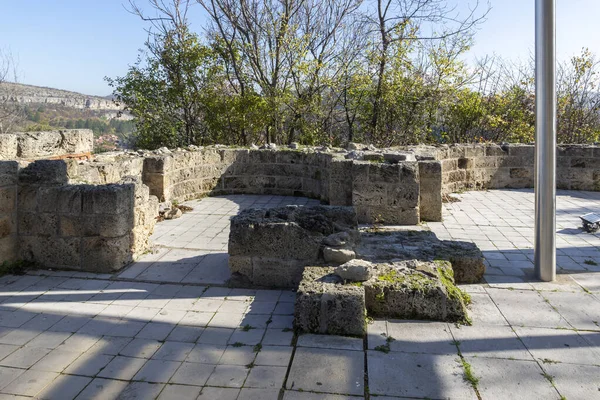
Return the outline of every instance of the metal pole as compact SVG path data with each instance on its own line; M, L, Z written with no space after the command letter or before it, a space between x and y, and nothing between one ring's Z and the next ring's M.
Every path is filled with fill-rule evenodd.
M553 281L556 276L556 243L555 239L556 229L555 213L556 209L556 126L555 31L555 0L536 0L535 19L535 67L536 117L535 160L535 266L536 276L543 281Z

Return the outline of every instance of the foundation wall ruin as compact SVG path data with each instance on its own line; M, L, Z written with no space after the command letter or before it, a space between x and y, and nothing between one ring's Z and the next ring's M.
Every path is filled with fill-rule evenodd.
M420 222L420 203L419 164L415 161L407 161L394 164L352 160L348 160L336 154L284 150L205 149L197 151L175 152L169 155L144 158L143 181L150 187L151 193L164 201L176 200L181 201L208 195L243 194L264 194L307 197L321 200L325 204L356 207L359 223L376 223L412 225ZM428 180L436 180L435 169L428 171ZM441 215L441 201L439 201L439 212L425 215ZM441 185L441 171L438 167L437 179ZM429 208L433 203L426 203ZM426 198L432 197L424 194Z
M513 188L532 188L534 184L534 165L535 149L533 145L510 144L505 145L484 144L480 145L460 145L442 146L430 149L428 153L441 162L442 170L442 190L443 194L466 190ZM588 145L559 145L557 149L557 189L600 191L600 147Z
M9 201L2 201L0 208L0 221L9 220L7 232L0 240L0 260L13 261L17 259L33 262L44 267L99 272L110 272L121 268L148 249L148 239L153 229L158 211L158 200L149 194L149 190L138 177L125 178L117 184L102 185L68 184L67 163L62 160L41 160L19 166L16 162L0 162L0 179L7 184L0 191Z
M34 132L19 132L0 135L0 160L29 159L31 160L72 155L88 155L92 153L94 144L93 132L88 129L69 129L65 130Z

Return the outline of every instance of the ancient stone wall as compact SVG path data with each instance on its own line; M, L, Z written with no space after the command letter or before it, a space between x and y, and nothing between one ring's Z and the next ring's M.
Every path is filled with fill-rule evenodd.
M510 144L504 145L485 144L475 145L460 145L442 146L429 150L442 164L442 173L443 177L442 188L443 193L450 193L465 190L476 189L531 188L534 183L534 164L535 150L533 145ZM562 145L557 147L557 188L562 189L600 191L600 147L583 145Z
M136 155L117 153L98 154L91 160L77 160L75 159L67 160L69 181L71 183L104 184L116 183L129 176L142 177L144 164L144 158Z
M68 130L64 130L37 132L21 132L0 135L0 160L7 160L24 159L28 160L57 157L69 155L77 155L90 154L93 150L93 132L88 129L72 129Z
M15 261L18 257L17 213L17 185L18 163L15 161L0 161L0 264L5 261Z
M330 159L326 154L285 151L235 149L204 149L198 151L174 152L170 155L149 157L144 160L144 182L150 186L151 193L163 200L184 200L209 195L238 194L267 194L310 197L327 201L328 185L327 166Z
M100 185L67 185L67 163L61 160L40 160L23 166L18 172L18 179L14 179L11 188L17 194L14 198L16 221L12 231L18 239L18 250L7 251L1 250L2 260L21 259L34 262L45 267L101 272L109 272L122 268L148 248L148 238L153 229L158 211L158 200L149 194L149 189L141 183L141 178L126 178L118 184ZM3 167L10 163L1 163Z
M356 208L361 223L414 224L419 223L419 167L417 161L404 161L397 163L375 162L345 159L343 154L310 151L226 149L207 148L195 151L176 151L170 154L144 158L143 182L150 187L151 193L163 201L176 200L181 201L208 195L241 194L266 194L315 198L332 205L351 206ZM441 216L441 194L438 193L440 210L437 214ZM429 179L434 179L435 169L429 173ZM436 179L441 182L441 170Z

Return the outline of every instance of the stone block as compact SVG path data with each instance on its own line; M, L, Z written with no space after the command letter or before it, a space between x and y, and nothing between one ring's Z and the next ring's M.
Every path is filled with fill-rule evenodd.
M503 157L508 155L508 149L507 149L495 144L490 144L492 145L486 145L485 150L485 156L490 157Z
M505 147L508 149L508 155L512 157L520 157L533 159L535 153L535 149L533 145L515 144L510 144Z
M37 205L37 210L40 212L56 213L81 214L82 210L82 206L81 185L67 185L63 186L42 187L38 190L36 199Z
M51 185L62 185L67 183L68 179L66 162L62 160L38 160L19 170L19 184L26 184Z
M0 161L0 187L7 186L15 185L17 183L18 169L19 167L17 161Z
M17 187L15 186L9 186L5 187L0 187L0 214L8 213L12 213L16 211Z
M19 238L16 233L5 237L0 237L0 263L7 261L16 261L19 257Z
M119 270L133 261L133 256L131 238L129 234L119 238L106 238L102 237L82 238L82 249L81 270L92 272L101 272L108 273Z
M22 212L18 212L18 227L20 235L27 235L45 237L49 237L58 235L58 231L59 219L56 213L23 212Z
M450 263L442 261L434 262L412 261L399 261L386 264L374 264L372 272L374 276L363 284L365 295L365 302L369 315L380 317L408 319L421 319L456 322L465 322L469 319L465 302L468 298L455 286Z
M400 179L400 170L404 167L398 164L371 163L368 170L369 178L369 182L374 183L398 183Z
M370 205L377 206L383 206L387 204L388 195L387 191L388 185L381 183L370 183L366 184L355 184L352 193L352 205L357 206L366 206Z
M134 227L133 209L131 212L119 214L104 214L64 215L60 216L60 236L67 237L72 237L83 236L88 237L99 236L111 238L123 236L130 233Z
M13 134L0 134L0 159L10 160L17 158L17 148L18 146L17 135Z
M145 157L143 164L143 173L156 173L163 174L168 172L171 170L171 166L173 162L173 156L152 156L150 157Z
M440 241L436 235L429 231L393 231L391 232L365 232L361 234L361 244L356 248L357 258L362 258L376 263L387 262L394 260L416 260L428 262L433 262L437 260L449 261L453 270L453 276L457 283L475 283L480 282L485 271L484 257L478 247L471 242L453 241Z
M251 282L253 286L257 286L267 288L291 289L297 287L301 279L302 273L307 262L300 260L295 260L275 258L252 257L252 278Z
M86 214L118 214L128 212L134 209L135 193L135 184L111 184L97 186L81 185L82 203L82 212Z
M6 238L6 237L17 234L16 225L14 216L10 215L6 215L4 216L0 215L0 239Z
M334 267L307 267L304 272L296 295L294 325L295 329L301 332L339 335L362 336L366 333L365 292L362 286L348 285L342 284L341 279L333 274Z
M442 221L442 164L438 161L419 161L419 212L421 221L428 221L437 222Z
M387 206L367 206L361 205L359 206L355 206L357 216L359 223L370 224L403 225L417 225L420 221L418 207L410 208Z
M54 236L50 237L32 236L20 236L20 258L25 260L34 262L40 265L51 268L58 268L79 269L81 258L80 246L81 242L79 238L61 238Z

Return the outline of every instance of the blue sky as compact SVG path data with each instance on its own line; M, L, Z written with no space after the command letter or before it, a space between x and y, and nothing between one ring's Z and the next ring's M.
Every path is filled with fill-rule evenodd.
M124 9L125 0L0 0L0 48L10 50L17 60L20 74L19 82L76 91L88 94L106 95L112 92L103 79L106 75L113 77L125 74L129 65L135 62L138 49L142 48L146 37L145 24ZM491 54L496 54L509 59L527 59L533 50L534 40L534 0L491 0L492 10L476 37L476 43L471 52L473 58ZM565 59L579 52L582 47L587 47L600 57L600 25L596 22L600 12L600 0L557 0L557 50L559 58ZM194 30L201 30L202 15L198 6L189 16ZM458 4L466 4L467 0L458 0ZM144 0L138 0L139 4L144 4Z

